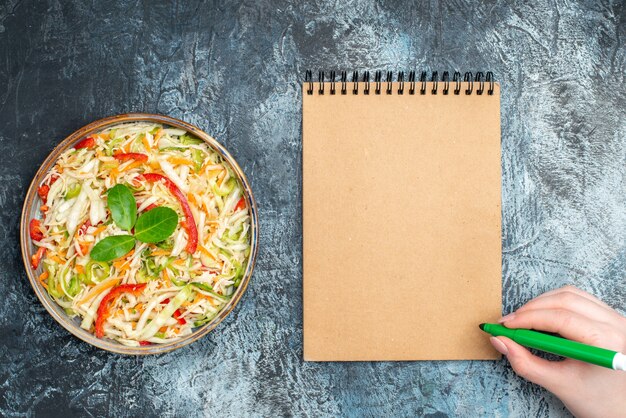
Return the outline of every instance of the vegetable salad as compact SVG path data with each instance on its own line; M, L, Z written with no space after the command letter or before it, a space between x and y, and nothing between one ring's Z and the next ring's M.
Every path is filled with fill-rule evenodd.
M38 188L41 217L30 220L30 236L37 249L31 260L33 269L41 268L38 279L48 293L69 315L80 319L80 326L101 338L108 338L129 346L167 343L182 338L214 318L227 303L241 282L250 253L250 217L241 183L228 163L203 141L182 130L151 123L129 123L114 126L84 139L63 153Z

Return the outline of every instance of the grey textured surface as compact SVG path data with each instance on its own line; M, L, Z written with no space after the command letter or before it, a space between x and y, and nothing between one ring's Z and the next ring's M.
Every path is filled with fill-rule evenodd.
M0 4L0 275L0 416L191 416L214 415L253 416L567 416L558 399L514 376L505 360L497 362L303 363L302 358L301 270L301 80L306 69L493 70L502 85L503 257L504 312L508 312L543 291L572 282L618 307L626 307L626 140L626 7L623 2L563 1L431 1L410 5L399 2L326 2L310 0L297 4L279 1L238 2L54 1L5 1ZM233 314L205 339L165 356L143 358L123 357L99 351L72 337L48 316L30 288L22 266L17 239L21 204L32 176L49 151L66 135L97 118L132 110L173 115L200 126L227 146L251 179L261 210L261 252L250 288Z

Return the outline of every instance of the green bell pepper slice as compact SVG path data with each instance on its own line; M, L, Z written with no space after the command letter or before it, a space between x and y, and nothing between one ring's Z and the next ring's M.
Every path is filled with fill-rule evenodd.
M69 200L78 196L81 190L81 186L79 183L75 183L71 185L70 186L64 197L64 200Z

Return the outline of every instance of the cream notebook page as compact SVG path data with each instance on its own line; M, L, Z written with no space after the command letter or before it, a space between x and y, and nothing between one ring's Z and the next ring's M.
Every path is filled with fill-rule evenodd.
M493 86L493 94L465 94L468 83L461 83L461 93L456 95L451 81L448 95L443 95L440 81L437 94L432 94L433 83L427 83L424 96L419 93L419 82L414 95L409 95L406 82L403 95L397 93L399 85L393 82L391 94L386 94L387 83L383 82L381 94L375 94L374 83L370 83L370 95L363 95L364 83L359 83L359 94L352 94L353 83L347 83L347 94L329 94L329 83L325 83L325 94L318 94L319 84L313 82L313 94L307 94L309 83L303 85L303 251L304 359L313 361L406 360L495 359L500 355L493 349L477 324L497 320L501 314L501 179L500 156L500 91L498 83Z

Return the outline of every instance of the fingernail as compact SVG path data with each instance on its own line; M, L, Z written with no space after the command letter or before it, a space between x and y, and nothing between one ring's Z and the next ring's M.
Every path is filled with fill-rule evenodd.
M507 321L512 320L515 318L515 313L511 313L503 317L499 320L498 319L498 323L502 323L501 324Z
M500 353L505 356L508 355L508 350L505 344L501 341L495 337L490 337L490 341L495 349Z

